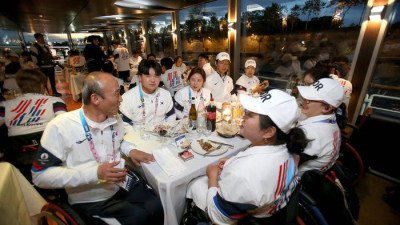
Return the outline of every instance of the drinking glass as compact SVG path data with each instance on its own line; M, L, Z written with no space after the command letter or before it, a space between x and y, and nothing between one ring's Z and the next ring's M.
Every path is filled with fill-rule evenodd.
M141 125L139 128L140 132L140 136L142 140L147 141L150 139L150 133L146 127L146 125Z

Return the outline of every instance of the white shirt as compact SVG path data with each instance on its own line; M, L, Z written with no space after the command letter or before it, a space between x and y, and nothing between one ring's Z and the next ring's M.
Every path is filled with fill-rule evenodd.
M182 78L181 79L181 75L180 71L172 69L167 69L164 74L161 75L161 82L162 80L165 86L165 89L169 91L172 97L175 93L176 92L182 88L183 88L184 84L184 82Z
M69 63L70 66L75 67L81 67L85 65L86 63L86 61L84 57L82 56L73 56L68 59Z
M49 123L44 132L41 141L42 149L39 150L38 157L34 164L32 171L33 181L37 186L44 188L64 188L68 194L69 204L93 202L106 200L113 196L119 189L118 184L99 183L97 172L99 164L90 149L80 117L79 113L81 109L66 113L57 117ZM120 160L120 152L128 156L130 151L136 148L134 144L123 141L124 129L120 116L110 117L100 124L92 121L85 116L86 120L91 132L95 148L102 162L108 161L108 155L112 154L113 147L111 125L113 126L114 136L115 162ZM48 168L43 170L36 166L35 164L41 166ZM45 165L54 162L54 165Z
M130 63L129 57L129 53L127 49L123 47L120 46L114 50L113 54L114 56L118 54L120 56L113 61L117 64L117 70L120 71L128 71L130 70L129 61Z
M138 71L138 67L142 59L141 55L136 58L132 56L132 57L129 58L130 68L130 74L131 78L135 75L136 75Z
M179 67L177 67L175 63L174 63L172 67L172 70L176 70L180 72L180 74L183 74L186 70L187 69L185 63L181 63L183 64Z
M214 73L214 69L213 68L210 64L211 63L207 63L203 65L203 69L205 72L207 77L212 74Z
M214 187L208 188L208 177L197 179L190 183L188 188L187 197L192 199L199 208L207 211L209 216L214 224L234 224L236 220L233 220L222 214L214 199L217 193L225 200L230 202L250 204L267 209L267 210L254 216L263 218L268 217L286 205L290 196L296 187L295 170L290 174L288 169L289 159L290 155L285 145L280 145L276 146L261 146L251 147L226 161L223 169L218 179L219 187ZM291 165L295 167L293 160ZM277 209L273 210L274 206Z
M176 116L174 112L173 103L170 93L166 90L161 88L157 88L155 92L151 94L148 94L142 91L143 95L145 108L144 107L145 115L145 124L155 124L160 122L165 119L167 123L171 123L176 120ZM141 84L131 89L122 95L123 101L121 104L119 109L121 113L132 122L124 122L127 129L132 129L132 125L135 127L143 125L143 111L140 93Z
M217 71L214 71L214 73L207 77L204 87L210 90L214 99L217 105L217 102L230 102L231 100L231 92L234 88L233 81L231 77L225 74L222 78L220 75Z
M260 83L259 78L253 75L251 78L249 77L245 74L244 74L236 81L236 85L239 85L245 88L247 90L238 90L238 92L244 92L248 94L249 93Z
M316 169L324 172L333 166L336 160L339 156L339 152L341 143L341 132L337 124L335 114L331 114L329 115L321 115L308 118L299 122L298 126L303 130L306 136L310 141L304 150L304 153L310 155L310 156L317 155L317 159L307 161L299 166L299 171L297 175L300 178L305 171Z
M0 102L0 127L4 124L8 127L8 136L14 136L28 134L43 131L49 122L58 115L67 111L64 101L58 97L47 96L40 94L28 93L11 100Z
M211 98L211 94L209 90L205 88L201 88L198 92L192 90L190 86L186 86L178 91L175 95L174 100L175 98L175 109L176 117L181 120L184 116L188 116L191 106L191 97L195 97L195 101L194 101L196 108L197 109L198 109L200 102L202 96L203 98L205 108L208 105ZM190 90L190 95L189 92L189 88Z

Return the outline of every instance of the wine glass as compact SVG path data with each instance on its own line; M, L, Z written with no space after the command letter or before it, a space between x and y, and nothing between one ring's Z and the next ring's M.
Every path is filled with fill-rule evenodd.
M166 141L166 137L165 136L167 135L168 131L167 126L163 123L162 123L158 125L157 128L157 132L160 138L160 142L164 143Z

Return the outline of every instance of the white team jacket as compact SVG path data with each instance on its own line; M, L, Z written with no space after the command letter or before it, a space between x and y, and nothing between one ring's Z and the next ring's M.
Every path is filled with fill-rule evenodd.
M207 77L204 87L210 90L216 103L219 102L231 102L231 91L233 90L234 86L232 78L228 75L224 76L224 80L217 71L214 71L214 73Z
M68 194L69 204L102 201L111 197L119 190L119 186L115 184L100 183L97 175L98 163L95 159L90 149L80 117L79 113L80 109L62 114L53 119L46 127L41 140L42 149L39 149L37 160L33 163L32 174L34 184L42 188L64 188ZM99 123L91 121L86 117L86 119L91 131L95 147L102 161L108 161L107 155L111 155L113 148L111 126L112 124L115 136L114 148L115 150L115 161L120 161L120 152L128 156L130 151L136 148L134 144L123 141L124 131L123 123L120 117L109 117L106 121Z
M304 172L310 170L315 169L319 170L323 172L327 170L332 167L336 160L339 156L339 152L341 143L341 132L336 122L336 118L334 114L328 115L321 115L313 117L308 118L299 122L298 126L303 130L306 136L310 141L304 150L304 153L310 155L310 156L315 155L319 157L316 159L308 161L299 166L298 178L300 178ZM329 120L333 122L331 124Z
M145 108L145 124L153 123L157 123L165 119L166 123L171 123L176 120L176 116L174 112L173 102L170 93L166 90L162 88L157 88L153 94L147 94L143 92ZM124 119L126 127L127 128L134 126L135 127L142 125L142 104L140 100L139 85L126 92L122 97L123 101L121 104L119 109L122 114L132 122L128 122Z
M217 192L225 201L255 205L258 207L263 207L264 211L254 216L259 217L269 217L278 210L285 207L297 183L294 175L288 176L288 167L290 154L285 145L279 145L277 146L261 146L251 147L226 161L223 169L218 179L219 187L212 187L208 189L208 180L206 175L190 183L188 190L187 197L192 199L199 208L207 211L212 221L216 224L234 224L235 220L224 214L216 201Z
M245 88L247 90L238 90L238 92L244 92L248 94L251 90L257 86L260 82L258 78L259 77L257 77L253 75L250 79L246 74L242 74L242 76L236 81L236 85L239 85Z
M184 116L188 116L191 106L191 104L189 100L189 89L190 87L191 97L195 97L195 103L196 109L198 109L201 97L202 95L203 99L205 108L209 103L211 96L210 92L209 90L205 88L201 88L199 92L196 92L191 89L190 86L186 86L178 91L175 95L175 109L176 117L181 120Z

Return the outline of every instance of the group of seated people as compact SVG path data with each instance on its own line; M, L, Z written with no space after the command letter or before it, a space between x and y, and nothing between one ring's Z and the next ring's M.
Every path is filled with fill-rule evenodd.
M33 164L31 169L32 181L38 188L64 188L68 195L68 200L74 207L95 217L113 218L121 224L163 224L164 214L160 199L151 187L144 182L133 185L122 184L126 179L128 173L123 158L129 158L137 167L142 163L151 163L155 161L153 156L138 149L134 144L123 139L124 134L138 126L162 121L171 122L188 116L191 97L195 97L196 107L202 100L206 106L212 96L219 109L230 102L234 92L240 93L238 98L245 111L239 134L251 142L249 148L228 159L222 159L216 164L208 165L206 175L192 181L188 187L187 196L216 224L233 224L243 217L249 215L269 221L278 221L284 217L274 217L279 211L283 212L302 174L307 170L316 169L324 172L331 168L338 156L341 142L340 129L346 114L345 107L341 107L346 92L340 82L330 78L315 79L310 86L297 86L302 99L300 107L294 97L281 90L268 88L258 95L251 96L263 88L265 83L261 82L254 75L256 64L254 60L246 60L244 73L235 84L228 73L230 58L228 53L222 52L216 56L215 69L210 70L208 61L201 55L203 67L192 68L188 75L185 87L179 75L175 76L170 60L161 60L161 65L154 60L143 59L138 66L138 84L121 96L120 86L115 78L106 72L93 72L88 74L84 80L82 97L83 107L67 113L64 102L59 98L42 95L44 86L43 74L33 70L22 70L17 76L17 80L25 90L21 97L0 103L0 125L6 124L10 136L27 135L23 132L34 127L41 135L40 144L37 138L34 143L25 143L15 138L18 145L10 149L17 160L12 162L28 176L27 165ZM329 70L306 72L316 76L329 74ZM28 156L30 163L20 166L18 159ZM33 154L26 154L29 146L34 147ZM166 89L159 87L162 80ZM173 89L180 83L181 89Z

